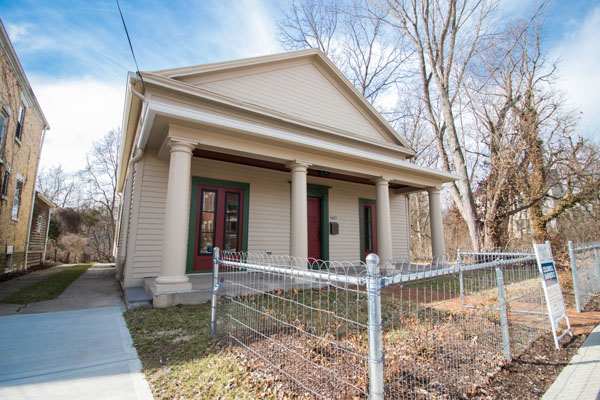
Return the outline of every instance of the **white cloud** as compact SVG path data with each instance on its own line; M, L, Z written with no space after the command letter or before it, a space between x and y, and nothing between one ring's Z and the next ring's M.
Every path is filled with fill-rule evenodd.
M85 155L89 150L93 140L97 140L110 130L121 126L122 113L124 101L125 85L121 87L116 85L92 79L84 78L73 80L56 81L38 80L33 76L32 81L36 96L51 127L46 136L42 152L40 167L48 167L62 164L64 169L73 172L83 168L85 164Z
M564 38L552 51L553 58L559 59L559 71L560 75L559 88L566 93L568 106L582 111L581 129L583 134L600 139L600 89L600 29L600 6L596 6L574 30L565 34Z
M28 32L28 25L26 24L19 25L15 24L7 23L6 25L6 29L12 43L16 43L18 42L23 38L27 36Z
M229 52L233 53L231 59L238 58L258 56L274 53L282 51L282 48L276 37L274 17L268 7L267 8L262 0L244 0L236 3L234 8L229 4L223 4L216 9L216 13L220 21L219 32L214 34L213 39L222 46L229 48Z

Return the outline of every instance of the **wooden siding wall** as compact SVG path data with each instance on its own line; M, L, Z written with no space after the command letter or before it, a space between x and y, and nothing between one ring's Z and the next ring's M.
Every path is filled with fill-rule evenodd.
M146 156L143 160L143 167L139 177L139 186L140 198L137 216L137 227L136 234L131 237L134 244L129 253L135 258L133 265L133 278L138 279L159 274L162 253L163 237L164 213L166 202L166 198L168 175L168 163L162 162L151 156Z
M48 227L50 210L49 206L40 200L36 196L32 218L33 218L31 228L29 245L28 246L28 256L27 261L28 267L32 266L39 265L41 261L44 249L46 235Z
M315 122L326 126L335 127L370 138L382 141L387 141L365 116L354 106L348 100L333 83L329 81L312 62L300 65L296 65L254 73L238 77L203 83L189 82L205 89L252 104L271 109L305 120Z
M248 251L264 253L268 251L274 254L289 254L290 206L290 173L197 158L192 158L192 176L248 183L250 183ZM125 275L125 286L141 285L143 278L157 276L160 269L164 215L168 175L168 162L159 160L149 153L138 164L137 178L133 186L135 194L132 202L131 223L129 230L129 246ZM340 223L340 234L330 236L330 260L355 260L360 258L359 231L359 198L375 198L375 187L315 177L308 177L309 184L329 186L329 208L330 220ZM394 257L408 257L408 226L406 220L407 196L391 194Z

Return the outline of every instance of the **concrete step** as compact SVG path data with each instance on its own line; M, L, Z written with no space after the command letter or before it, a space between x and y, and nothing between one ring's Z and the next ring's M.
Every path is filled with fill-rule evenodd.
M128 309L137 307L146 306L152 307L152 295L146 291L146 289L142 286L137 287L129 287L125 288L125 299L126 305Z

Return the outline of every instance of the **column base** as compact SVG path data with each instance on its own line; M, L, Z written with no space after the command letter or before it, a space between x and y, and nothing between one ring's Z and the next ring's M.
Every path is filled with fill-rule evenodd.
M180 283L162 284L155 282L156 287L156 291L160 293L169 292L171 292L188 291L192 289L192 285L191 282L184 283Z
M187 276L183 275L184 276L160 276L155 279L156 292L162 293L167 292L188 291L192 289L192 284L189 280Z

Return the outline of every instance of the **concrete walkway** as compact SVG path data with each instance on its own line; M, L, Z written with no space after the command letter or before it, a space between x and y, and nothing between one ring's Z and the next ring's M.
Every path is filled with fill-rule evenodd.
M82 275L57 299L28 305L17 309L10 309L0 305L0 312L13 315L0 317L0 399L152 399L151 389L141 371L141 365L122 314L124 309L120 288L115 278L115 268L109 265L97 264ZM20 288L23 284L20 278L0 284L0 296L13 290L7 284L13 283ZM29 277L29 282L40 279Z
M122 293L119 284L115 278L115 268L110 264L95 264L67 288L57 299L23 305L7 304L0 303L0 316L6 315L40 313L104 307L119 306L123 305ZM0 284L0 299L25 287L44 279L69 266L59 266L45 270L32 273Z
M552 400L556 399L567 400L575 399L584 400L600 399L600 325L598 325L590 334L567 366L565 367L556 380L544 395L542 400Z

